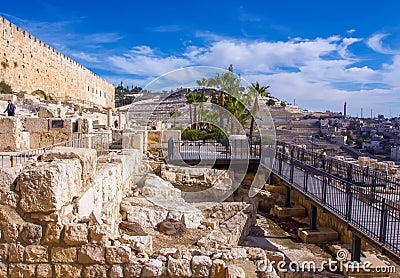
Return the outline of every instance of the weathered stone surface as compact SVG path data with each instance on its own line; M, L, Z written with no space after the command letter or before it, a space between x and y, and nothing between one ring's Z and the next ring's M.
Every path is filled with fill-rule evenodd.
M236 260L240 259L241 260L246 258L247 257L247 253L245 248L238 247L240 248L232 248L228 251L223 253L222 258L222 259L227 260Z
M49 131L49 123L48 119L39 118L33 117L25 117L23 123L25 130L31 133L44 133Z
M64 234L64 238L63 236L64 242L68 245L81 245L87 243L88 230L86 224L80 224L82 223L78 224L69 224L65 225Z
M88 266L84 267L82 275L82 277L87 278L106 278L107 276L107 271L106 266L102 265L94 265L92 266Z
M9 264L9 278L20 278L31 277L35 277L35 265L21 264L15 264L11 263L13 264Z
M143 267L141 277L161 277L163 273L163 266L162 261L155 259L150 259Z
M7 265L1 262L0 263L0 277L7 277Z
M9 250L8 261L11 263L16 263L23 262L25 248L20 244L19 243L15 244L14 243L9 245Z
M51 161L55 159L60 159L58 160L67 159L79 159L80 163L82 167L82 180L85 187L87 185L94 180L93 179L95 173L97 162L97 153L95 149L82 148L62 147L58 147L48 151L41 156L41 161Z
M130 261L131 255L131 249L129 245L122 245L118 246L107 246L106 249L106 259L107 263L112 264L118 264L127 263Z
M39 278L51 278L53 273L52 268L50 264L38 264L36 268L36 277Z
M0 204L3 205L8 206L12 208L16 208L18 204L19 200L19 195L12 191L8 191L7 189L1 189L0 187Z
M210 271L212 264L212 260L207 256L194 256L191 263L192 267L193 275L196 277L208 277L210 273Z
M31 223L25 223L22 228L22 230L20 234L20 238L21 242L25 245L36 244L40 242L42 235L42 227L38 225Z
M0 262L7 262L8 260L8 253L9 245L7 244L0 244Z
M78 262L84 264L101 264L105 263L105 250L103 246L92 244L87 244L78 249Z
M241 267L234 265L230 265L227 267L226 274L226 278L244 278L246 277L245 272Z
M223 260L217 259L212 262L211 273L211 277L220 278L225 278L226 276L226 264Z
M145 198L128 198L130 199L123 200L121 204L121 211L126 213L128 221L134 223L139 223L143 227L156 227L156 225L166 219L168 212L153 204Z
M50 252L51 262L60 263L73 263L77 261L77 251L76 247L52 247Z
M177 248L161 248L159 251L160 254L164 256L172 256L177 252Z
M43 241L44 239L44 243L48 244L53 243L59 243L60 241L61 234L63 227L64 226L58 223L48 223L46 227L45 235Z
M113 265L110 270L110 278L122 278L124 277L124 273L123 268L121 265ZM133 276L126 276L129 277L135 277ZM139 277L138 275L137 277ZM140 273L139 274L140 276Z
M24 224L25 223L24 221L14 209L7 206L0 205L0 230L1 228L3 234L3 238L5 242L12 243L16 242L19 235L19 231Z
M28 263L43 263L48 261L48 248L44 246L38 245L30 245L25 247L25 261Z
M0 188L1 188L8 191L16 180L20 172L20 167L11 167L13 168L7 167L5 167L0 169Z
M61 221L60 216L58 212L54 212L50 213L45 213L47 214L41 213L31 213L31 217L32 219L36 219L41 222L58 222L60 219Z
M96 226L92 226L89 228L89 232L90 242L93 243L97 243L105 245L108 243L110 237L111 237L112 233L110 229L109 225L94 225Z
M179 259L169 258L167 268L168 277L174 278L183 277L191 277L192 275L191 267L190 265L190 261L185 259Z
M54 267L55 273L55 277L58 278L80 278L81 276L81 274L82 266L78 265L68 264L56 264Z
M25 212L51 212L59 209L64 205L71 201L73 197L79 196L82 185L81 180L82 167L78 159L68 159L49 162L42 162L26 166L22 171L18 183L21 194L20 207Z
M132 249L140 252L153 253L152 236L134 236L122 235L120 240L124 243L129 244Z
M126 264L124 267L124 276L127 277L142 277L140 276L142 272L143 266L141 263L137 262L133 262L129 264Z

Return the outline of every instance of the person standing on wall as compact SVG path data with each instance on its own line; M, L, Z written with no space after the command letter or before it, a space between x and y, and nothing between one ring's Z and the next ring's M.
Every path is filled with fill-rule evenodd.
M4 113L7 112L7 115L10 116L15 116L16 107L15 104L13 104L11 100L8 100L8 104L4 112Z

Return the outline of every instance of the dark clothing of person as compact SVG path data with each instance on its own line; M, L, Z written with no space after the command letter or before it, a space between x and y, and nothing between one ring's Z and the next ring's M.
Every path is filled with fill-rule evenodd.
M117 129L118 129L119 125L118 126L118 121L114 121L114 128Z
M9 103L8 104L4 112L7 112L7 115L10 116L15 116L15 114L16 106L11 102Z

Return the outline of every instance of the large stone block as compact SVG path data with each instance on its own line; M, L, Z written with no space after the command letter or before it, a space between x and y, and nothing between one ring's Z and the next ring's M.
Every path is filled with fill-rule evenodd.
M8 275L9 278L30 277L35 277L35 270L36 266L35 265L23 264L17 263L19 264L9 264L9 271L8 269L9 277Z
M22 125L20 119L17 117L8 117L0 116L0 134L14 134L19 133L22 129Z
M10 243L15 243L19 235L19 231L23 228L22 227L25 223L24 221L14 209L7 206L4 206L0 205L0 228L2 231L2 236L4 241Z
M48 243L46 244L53 243L59 243L60 241L61 234L63 227L61 224L55 223L48 223L46 227L46 229L44 239L44 243Z
M41 156L41 161L52 161L56 159L62 160L65 159L78 159L82 167L82 181L85 186L94 180L93 179L97 163L97 151L93 149L83 148L61 147L57 147L53 149L48 151Z
M64 205L72 201L73 198L79 196L82 186L81 176L82 174L82 167L80 161L77 159L68 159L49 162L43 162L26 166L21 173L19 182L18 183L21 194L20 207L25 212L52 212L59 209Z
M129 245L121 245L119 246L107 246L106 249L106 259L108 264L119 264L126 263L130 262L131 254L131 249Z
M77 251L76 247L53 247L50 252L51 262L56 263L73 263L77 261Z
M193 274L196 277L207 277L209 276L212 264L212 260L207 256L194 256L192 259L192 264L191 262Z
M8 260L10 263L16 263L23 262L24 256L24 252L25 248L20 244L19 243L15 244L14 243L9 245L9 249Z
M105 251L104 247L99 245L93 244L87 244L78 249L78 262L82 264L104 264L105 262Z
M21 169L21 167L11 167L13 168L7 167L3 167L5 168L0 168L0 188L4 188L5 189L10 190L11 186L15 181L20 173Z
M22 230L20 233L20 240L24 245L37 244L40 242L42 235L42 226L31 223L26 223L22 226Z
M39 278L49 278L53 277L53 275L52 266L49 264L38 264L36 268L36 277Z
M88 238L88 229L86 224L82 224L81 223L77 224L69 224L65 225L64 234L64 242L68 245L81 245L87 243L88 241L87 236Z
M190 264L190 261L185 259L175 259L171 257L170 257L168 261L167 268L168 277L174 278L187 277L192 277L192 272Z
M145 263L144 268L143 266L141 277L161 277L163 273L163 262L157 259L150 259L149 261Z
M106 278L107 276L107 270L106 266L102 265L94 265L92 266L87 266L83 269L82 276L82 277L87 278Z
M24 129L30 133L47 133L49 130L49 123L48 119L39 118L33 117L28 117L24 119Z
M28 263L43 263L48 261L48 248L44 246L38 245L30 245L25 248L25 261Z
M81 274L82 266L78 265L66 264L57 264L54 266L55 272L55 277L58 278L81 278Z
M125 149L135 149L141 152L142 154L145 149L144 144L144 133L132 132L123 131L122 138L122 147Z
M120 240L124 243L129 244L132 249L141 252L152 253L153 251L153 245L152 236L131 236L123 234Z

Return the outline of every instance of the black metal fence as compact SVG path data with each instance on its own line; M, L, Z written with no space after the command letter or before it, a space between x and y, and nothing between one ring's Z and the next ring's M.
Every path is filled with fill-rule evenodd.
M400 256L400 247L399 243L400 233L400 218L399 201L400 185L397 178L390 176L385 172L344 162L333 158L322 158L318 153L314 153L299 147L278 142L276 156L272 170L316 202L320 204L341 218L362 233L397 256Z
M178 141L171 139L168 142L168 158L171 160L196 161L207 160L224 160L226 161L234 159L260 159L261 155L261 147L259 142L254 142L247 140L239 140L227 141L222 143L215 140L195 141Z

